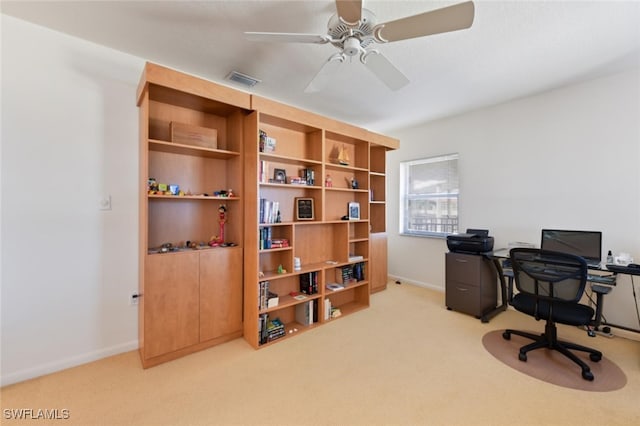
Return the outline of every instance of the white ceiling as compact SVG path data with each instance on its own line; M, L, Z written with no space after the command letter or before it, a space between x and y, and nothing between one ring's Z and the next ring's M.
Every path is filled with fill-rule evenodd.
M343 64L332 85L319 93L305 93L304 89L328 57L337 51L332 45L269 43L253 42L245 39L243 31L326 33L327 20L335 11L334 0L228 1L84 1L68 2L1 1L0 6L3 13L208 79L374 130L382 132L494 104L640 65L640 1L497 1L475 0L475 20L471 29L378 45L379 50L410 79L410 84L395 92L391 91L357 60ZM454 4L460 1L397 1L363 0L363 5L377 14L379 23ZM250 90L223 79L233 69L263 80Z

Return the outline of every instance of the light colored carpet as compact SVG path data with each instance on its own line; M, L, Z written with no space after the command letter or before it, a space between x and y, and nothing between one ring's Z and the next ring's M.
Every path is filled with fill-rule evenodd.
M496 358L507 365L527 375L559 386L586 391L601 392L615 391L624 387L627 382L626 375L618 366L604 355L600 361L594 362L590 360L588 354L578 351L572 351L588 365L594 376L594 381L583 380L581 373L581 368L559 352L554 350L549 350L545 348L531 351L527 353L527 362L519 361L519 348L533 341L513 333L510 340L505 340L502 336L503 330L495 330L485 334L482 340L484 347ZM540 334L535 330L522 330L535 334Z
M617 391L601 393L580 391L556 386L525 375L505 365L485 350L481 339L488 331L507 328L538 329L541 324L515 311L507 310L485 324L470 316L446 310L443 293L409 285L390 284L388 290L372 295L371 307L260 350L255 350L240 339L146 370L142 370L137 352L130 352L29 381L5 387L1 390L2 408L69 409L70 419L51 423L69 425L540 425L640 425L640 342L620 338L590 337L574 328L559 331L571 340L597 347L623 370L628 378L627 386ZM2 418L2 426L19 423ZM48 422L36 421L39 426Z

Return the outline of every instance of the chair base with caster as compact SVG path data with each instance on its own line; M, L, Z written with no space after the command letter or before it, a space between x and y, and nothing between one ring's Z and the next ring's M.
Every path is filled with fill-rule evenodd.
M602 359L602 353L597 350L570 342L559 340L557 338L557 330L555 323L547 321L544 334L534 334L518 330L506 329L502 335L505 340L511 340L511 334L518 335L535 341L520 348L518 357L520 361L527 362L527 353L532 350L544 348L558 351L565 356L581 367L583 380L594 381L594 376L589 366L569 350L576 350L588 353L591 361L598 362Z

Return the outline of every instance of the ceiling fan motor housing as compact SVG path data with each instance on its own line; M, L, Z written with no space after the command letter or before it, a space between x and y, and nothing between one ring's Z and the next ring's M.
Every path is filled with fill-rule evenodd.
M343 20L336 14L331 17L328 23L328 35L337 42L331 43L336 46L344 49L344 53L348 56L355 56L361 49L364 49L374 41L372 36L374 28L377 22L375 14L367 9L363 8L360 21L355 25L350 25Z

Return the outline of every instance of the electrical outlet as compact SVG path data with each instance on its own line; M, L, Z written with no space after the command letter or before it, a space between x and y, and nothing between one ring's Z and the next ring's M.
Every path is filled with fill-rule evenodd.
M139 302L140 295L137 293L132 293L129 300L131 306L137 306Z
M107 194L108 195L101 196L99 199L99 209L102 210L111 210L111 196Z

